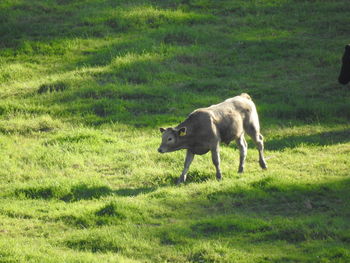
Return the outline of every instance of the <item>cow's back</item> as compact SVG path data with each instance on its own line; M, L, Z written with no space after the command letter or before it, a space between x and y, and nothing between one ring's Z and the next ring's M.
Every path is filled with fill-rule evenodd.
M241 96L237 96L226 100L225 101L206 108L201 108L192 112L184 122L177 126L177 128L186 127L187 129L186 143L191 148L201 148L209 150L218 141L228 144L232 141L240 137L244 131L245 128L250 126L249 123L257 118L255 106L248 94L242 94Z
M213 114L216 126L220 132L221 139L224 143L228 143L237 138L240 137L244 130L245 129L249 129L251 122L258 123L258 118L255 106L253 102L248 94L242 94L242 95L230 98L221 103L207 107Z

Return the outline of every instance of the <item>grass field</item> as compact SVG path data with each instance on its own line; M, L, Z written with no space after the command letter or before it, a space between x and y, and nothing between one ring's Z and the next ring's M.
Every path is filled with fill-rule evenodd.
M350 262L350 88L337 83L342 53L349 40L350 6L347 0L158 0L74 0L1 0L0 8L0 262L276 262ZM217 183L210 155L197 156L190 169L187 182L179 187L175 183L182 170L184 151L161 155L156 152L161 140L158 128L177 125L194 109L211 105L244 92L250 93L257 106L265 142L268 171L262 171L258 164L258 153L250 139L245 174L236 174L240 155L235 144L221 147L223 180Z

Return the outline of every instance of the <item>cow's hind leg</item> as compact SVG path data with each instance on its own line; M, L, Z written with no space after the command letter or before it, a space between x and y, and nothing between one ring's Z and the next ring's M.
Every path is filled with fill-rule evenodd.
M220 158L219 145L218 145L213 149L211 150L212 158L213 163L216 169L216 176L217 180L221 180L222 178L222 176L220 166Z
M265 160L264 157L264 149L263 136L258 132L254 129L248 131L247 132L249 135L253 140L257 146L259 154L259 163L261 168L263 169L267 169L267 165Z
M188 150L187 150L184 166L184 168L181 175L178 180L177 183L178 184L179 184L186 181L186 178L188 170L194 158L194 154Z
M262 169L267 169L267 165L265 160L264 157L264 152L263 154L264 149L263 136L259 133L257 140L256 138L256 143L258 148L259 156L259 163Z
M242 134L237 140L236 138L236 142L240 152L240 161L238 171L238 173L242 173L244 170L244 166L247 153L247 143L244 137L244 133L242 133Z

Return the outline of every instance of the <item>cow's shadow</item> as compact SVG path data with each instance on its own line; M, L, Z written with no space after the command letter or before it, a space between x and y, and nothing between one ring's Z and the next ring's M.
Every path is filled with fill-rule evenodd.
M308 135L293 135L275 139L267 140L265 144L265 149L274 151L278 150L282 150L288 148L293 148L297 147L302 144L304 145L317 146L324 146L350 142L350 128L346 128L340 130L325 132Z

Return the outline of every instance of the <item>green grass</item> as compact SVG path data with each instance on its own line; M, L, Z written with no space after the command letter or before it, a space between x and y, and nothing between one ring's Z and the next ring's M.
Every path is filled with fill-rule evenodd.
M350 159L350 125L349 86L340 86L337 81L343 47L349 42L350 9L348 1L256 0L243 1L179 0L171 1L69 0L2 0L0 7L0 262L307 262L350 262L350 256ZM265 143L268 171L262 171L258 164L258 153L250 140L245 174L236 174L240 155L235 145L221 147L223 182L217 182L210 155L196 157L190 169L187 182L179 187L175 185L183 165L184 151L163 155L156 153L161 138L158 128L179 124L193 109L217 103L243 92L249 93L257 104Z

